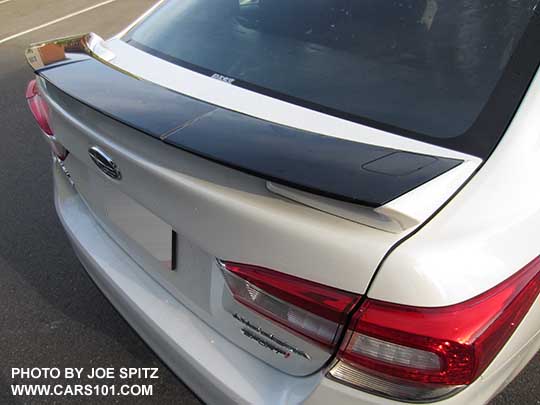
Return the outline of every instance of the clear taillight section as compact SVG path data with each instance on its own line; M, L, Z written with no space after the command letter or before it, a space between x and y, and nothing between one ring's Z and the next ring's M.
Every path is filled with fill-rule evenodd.
M536 258L516 274L497 286L478 296L460 304L437 308L419 308L366 299L354 316L339 355L340 360L328 374L334 378L363 389L402 400L425 400L438 398L473 382L487 367L517 327L540 292L540 258Z
M393 343L360 333L354 333L348 346L350 351L366 358L375 360L394 365L428 371L439 371L442 367L442 360L438 355L432 352L417 349Z
M26 97L28 105L38 125L45 135L55 156L62 161L67 157L68 151L55 139L54 134L51 128L50 123L49 109L47 104L41 95L40 95L36 80L31 80L28 84L26 91Z
M289 275L256 266L219 261L224 277L230 290L237 301L295 333L310 339L319 344L328 347L335 346L339 337L339 333L345 325L348 315L360 298L358 295L347 292Z

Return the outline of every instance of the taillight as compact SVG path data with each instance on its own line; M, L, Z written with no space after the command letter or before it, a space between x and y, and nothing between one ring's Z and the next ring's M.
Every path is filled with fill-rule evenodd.
M48 135L52 136L53 134L49 124L49 110L47 105L39 93L37 84L36 80L33 80L28 83L26 94L26 98L30 109L40 128Z
M250 265L219 261L224 277L230 290L237 301L295 333L312 340L325 347L331 347L336 344L339 337L339 333L345 325L348 315L360 298L358 295L268 269Z
M540 292L540 258L536 258L512 277L484 293L465 302L447 307L431 308L413 307L366 299L354 315L339 355L340 361L330 370L329 375L338 380L362 389L398 399L418 401L438 398L473 382L487 367L520 323Z
M67 157L68 151L54 138L54 134L50 126L50 122L49 109L47 104L41 95L40 95L36 80L31 80L28 84L26 92L26 97L28 105L37 123L45 135L50 145L53 152L57 158L63 161Z

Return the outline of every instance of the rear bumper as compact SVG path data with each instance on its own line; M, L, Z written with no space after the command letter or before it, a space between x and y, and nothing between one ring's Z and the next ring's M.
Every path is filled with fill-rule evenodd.
M178 301L152 278L115 243L100 226L76 190L72 187L59 166L54 164L55 204L60 219L77 255L90 276L115 307L164 362L200 397L207 403L294 404L303 402L311 404L404 404L365 393L327 379L322 372L303 378L289 376L267 365L236 346L210 327ZM540 348L540 335L537 331L540 318L540 300L537 301L516 332L492 364L478 380L466 389L437 404L485 403L511 381Z

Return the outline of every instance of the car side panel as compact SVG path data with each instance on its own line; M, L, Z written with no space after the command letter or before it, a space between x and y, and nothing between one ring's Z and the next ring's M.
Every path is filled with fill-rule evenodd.
M370 288L368 295L373 298L408 305L433 307L450 305L467 300L493 287L509 277L540 254L540 127L540 76L538 73L507 132L493 154L479 171L461 191L430 221L420 230L394 249L383 262Z

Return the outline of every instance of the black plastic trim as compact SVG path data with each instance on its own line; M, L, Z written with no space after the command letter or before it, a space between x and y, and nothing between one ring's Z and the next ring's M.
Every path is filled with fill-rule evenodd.
M38 72L43 78L63 92L90 107L166 143L219 163L274 182L328 197L372 207L378 207L416 188L462 163L460 160L418 154L341 139L305 131L273 123L203 102L143 80L132 77L89 57L88 60L47 69Z

